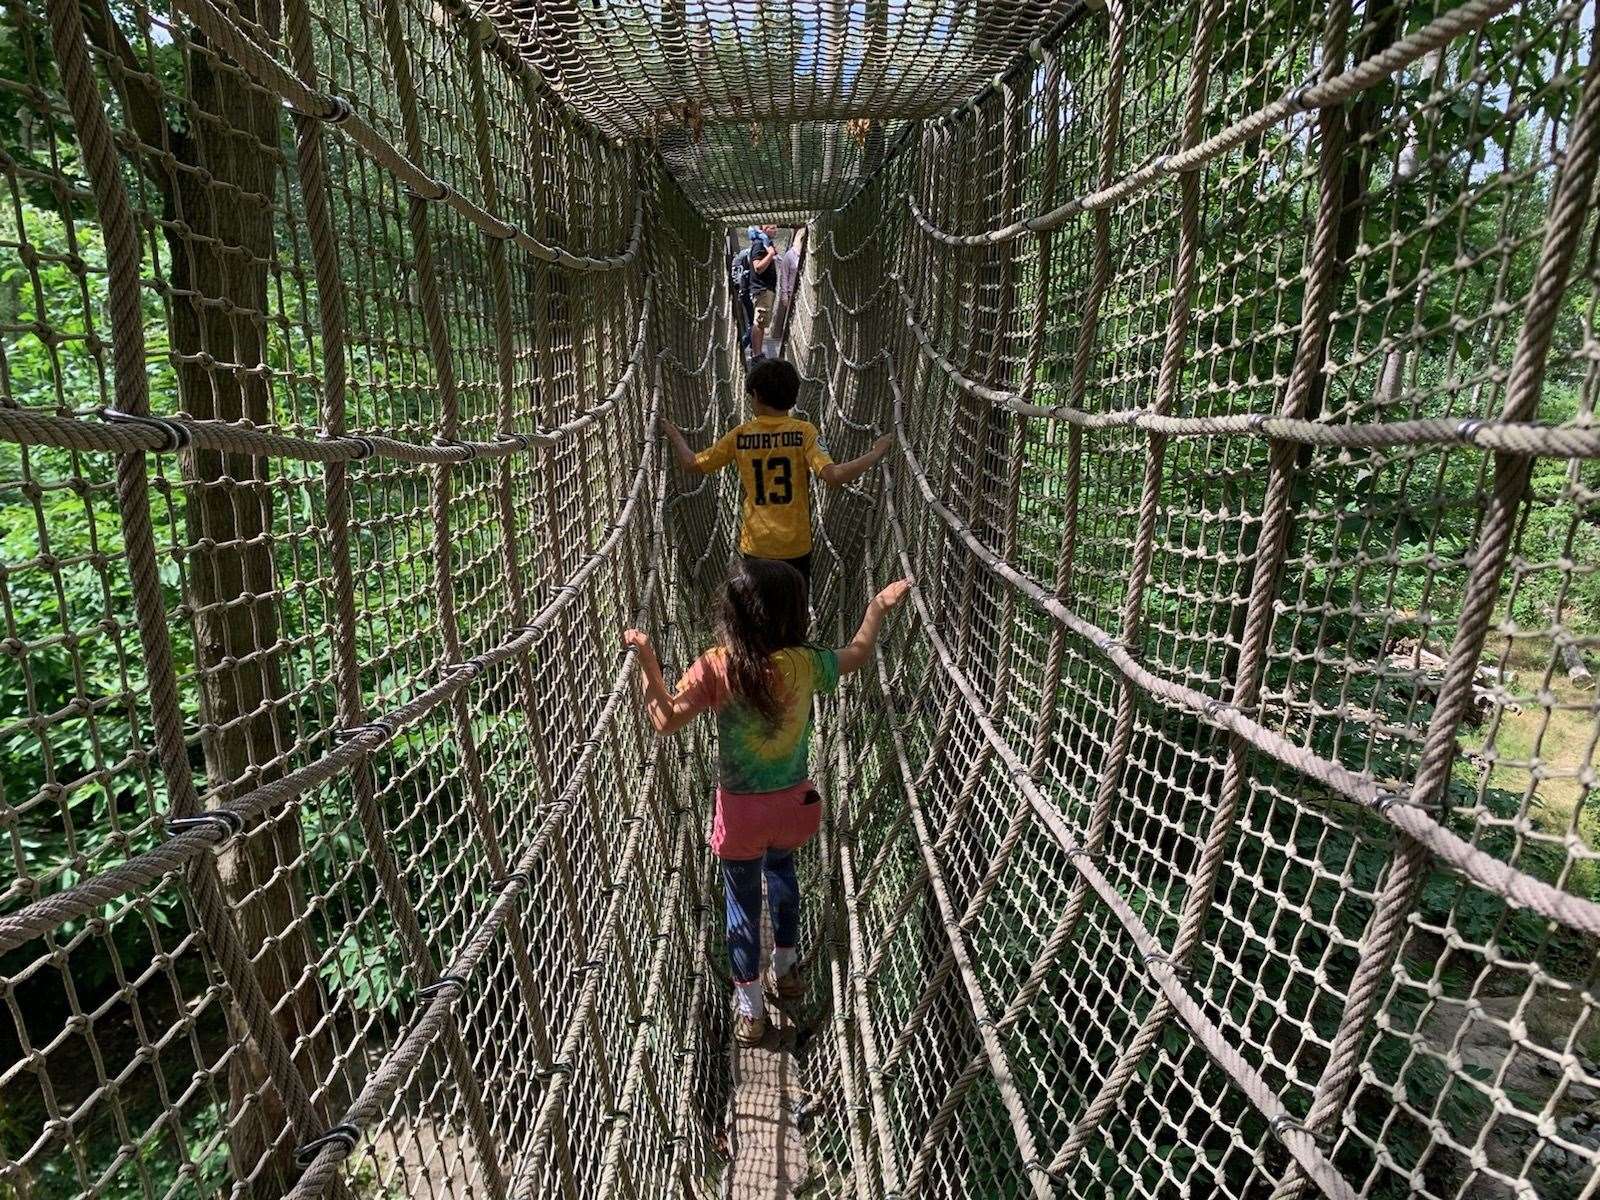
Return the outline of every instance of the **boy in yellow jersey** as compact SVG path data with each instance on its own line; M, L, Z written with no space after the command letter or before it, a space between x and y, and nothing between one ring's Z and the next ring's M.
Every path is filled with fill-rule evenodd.
M893 443L892 435L882 435L864 455L844 463L834 463L820 441L815 426L788 415L798 396L800 380L794 365L782 360L765 360L753 366L746 377L754 417L724 434L711 448L696 454L675 425L663 418L661 427L671 441L681 468L705 474L737 462L743 489L743 515L739 548L744 557L785 561L800 571L809 588L812 541L809 480L812 474L830 486L845 486L862 476L885 455Z

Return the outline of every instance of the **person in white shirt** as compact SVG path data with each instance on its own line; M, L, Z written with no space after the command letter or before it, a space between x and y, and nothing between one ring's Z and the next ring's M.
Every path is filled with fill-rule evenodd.
M793 230L787 247L778 257L777 315L773 323L773 335L781 340L785 336L792 308L808 228L802 226Z

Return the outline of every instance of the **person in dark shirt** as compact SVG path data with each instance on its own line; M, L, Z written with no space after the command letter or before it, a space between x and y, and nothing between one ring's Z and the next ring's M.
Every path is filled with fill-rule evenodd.
M776 224L767 224L751 231L759 236L759 241L753 236L750 252L750 288L752 304L752 319L750 349L752 362L757 361L764 357L764 337L771 320L778 281L777 251L774 239L777 229Z

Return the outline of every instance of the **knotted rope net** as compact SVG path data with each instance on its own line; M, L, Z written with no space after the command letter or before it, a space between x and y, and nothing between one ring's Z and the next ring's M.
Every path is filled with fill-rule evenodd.
M1177 5L496 7L317 0L14 0L5 7L0 135L0 827L13 869L0 887L0 1194L20 1196L710 1196L729 1181L728 989L716 873L704 845L714 747L707 732L656 740L639 712L622 626L650 627L673 674L697 655L737 527L736 482L671 473L653 425L667 414L702 446L741 417L742 388L722 221L816 217L783 343L837 459L892 430L899 447L873 474L819 502L814 606L820 640L842 641L874 587L905 573L918 581L871 663L818 712L826 823L804 859L807 1039L794 1049L813 1195L856 1196L1586 1197L1600 1187L1598 707L1589 674L1600 638L1595 6L1583 3L1194 0Z

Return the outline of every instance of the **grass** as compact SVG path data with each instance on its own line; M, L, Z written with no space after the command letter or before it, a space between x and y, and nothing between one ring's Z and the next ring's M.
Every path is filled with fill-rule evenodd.
M1504 711L1477 730L1463 731L1462 747L1477 760L1490 753L1493 759L1482 763L1488 785L1516 795L1533 796L1526 812L1535 830L1549 839L1577 837L1592 855L1600 844L1600 810L1596 789L1579 777L1583 770L1596 771L1596 742L1600 735L1600 692L1573 686L1560 668L1552 674L1548 690L1541 687L1545 671L1554 653L1551 643L1543 638L1516 641L1506 663L1518 676L1509 691L1523 699L1521 712ZM1567 888L1585 894L1600 892L1600 860L1592 858L1575 864Z

